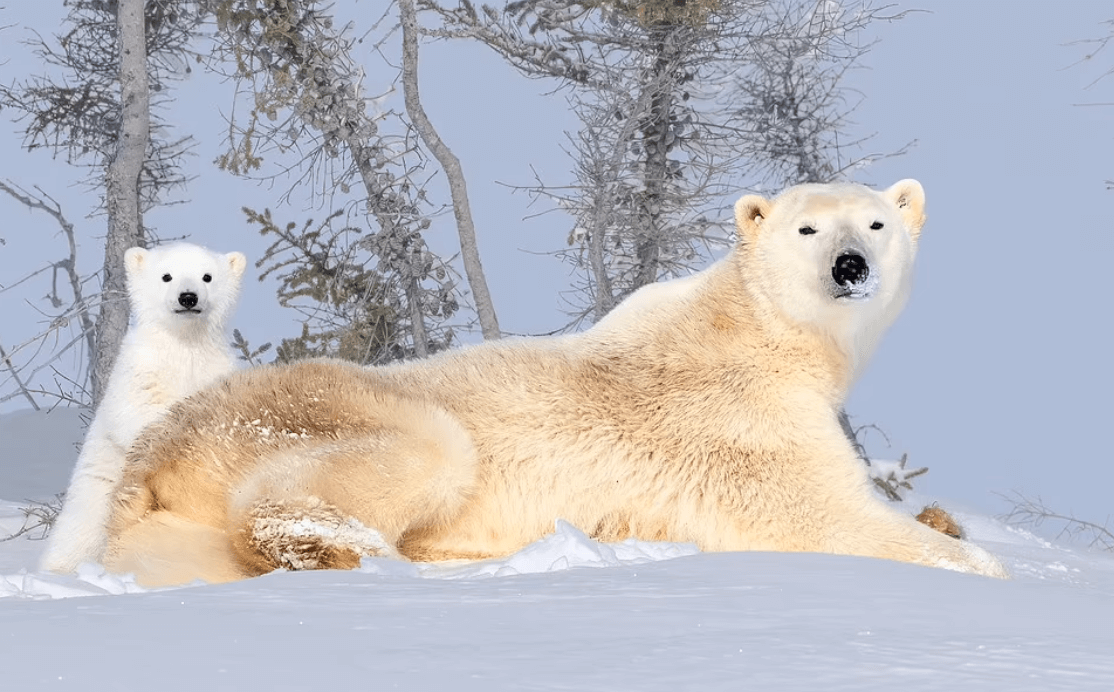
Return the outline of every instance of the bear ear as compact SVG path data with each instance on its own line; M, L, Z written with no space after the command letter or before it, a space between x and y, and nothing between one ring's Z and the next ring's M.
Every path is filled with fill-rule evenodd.
M905 179L896 183L887 189L884 194L898 209L902 216L905 224L914 240L918 239L926 219L925 210L925 195L922 185L915 179Z
M746 238L752 238L756 236L762 223L768 216L772 208L771 202L763 197L755 195L747 195L738 200L735 206L735 217L736 225L741 237Z
M139 247L129 248L125 253L124 258L125 269L127 274L135 274L139 272L149 253L146 249Z
M240 278L246 269L246 259L245 255L239 252L226 253L225 257L232 275L237 278Z

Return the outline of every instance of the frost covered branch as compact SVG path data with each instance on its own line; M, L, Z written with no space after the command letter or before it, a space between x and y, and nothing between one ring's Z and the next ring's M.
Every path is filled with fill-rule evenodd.
M872 430L883 436L888 446L889 439L881 428L873 424L853 427L846 412L842 410L838 417L842 429L858 456L869 468L868 474L877 489L891 501L898 502L903 501L900 490L913 490L911 479L929 472L927 467L907 469L908 453L903 454L897 462L879 460L870 458L862 441L865 431Z
M906 469L908 454L903 454L897 462L882 462L872 459L869 474L876 487L892 501L902 501L903 499L900 494L901 489L910 490L914 489L909 480L928 472L928 467Z

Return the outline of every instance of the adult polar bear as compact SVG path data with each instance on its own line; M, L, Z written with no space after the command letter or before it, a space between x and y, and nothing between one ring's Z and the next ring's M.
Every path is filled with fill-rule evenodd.
M642 539L695 542L702 550L810 551L871 556L994 576L1007 576L995 559L976 546L937 533L878 500L837 418L851 382L908 296L914 253L924 220L924 194L919 182L905 179L881 193L851 184L795 186L773 201L748 195L735 206L739 241L728 257L691 278L644 289L593 328L575 336L491 342L404 364L369 369L328 360L241 372L177 405L133 446L112 524L108 566L152 585L243 578L278 568L348 568L363 555L399 555L412 559L482 558L509 554L551 531L555 518L564 518L601 540Z

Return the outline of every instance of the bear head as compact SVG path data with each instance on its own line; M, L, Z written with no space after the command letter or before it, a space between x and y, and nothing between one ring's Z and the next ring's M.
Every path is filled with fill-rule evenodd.
M755 300L797 326L818 330L833 339L849 358L853 377L868 359L882 333L900 312L911 290L912 267L919 237L926 218L923 187L916 180L906 179L881 192L851 183L807 184L791 187L773 200L753 195L743 196L735 206L741 279Z
M246 267L246 257L240 252L220 254L199 246L186 243L174 243L150 249L131 248L125 252L125 264L128 292L136 325L157 325L176 331L197 329L202 327L221 330L236 305L242 277Z

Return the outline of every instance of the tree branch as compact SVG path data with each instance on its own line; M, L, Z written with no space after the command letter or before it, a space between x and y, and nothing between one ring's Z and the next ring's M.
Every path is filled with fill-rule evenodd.
M35 411L41 410L39 406L25 384L22 380L7 353L0 344L0 358L9 371L20 392L29 402Z
M1000 517L1005 522L1016 525L1028 525L1039 527L1046 523L1059 524L1060 528L1057 538L1074 539L1081 536L1090 538L1088 547L1114 553L1114 530L1110 525L1110 518L1101 524L1076 518L1073 514L1062 514L1047 507L1039 496L1034 499L1029 498L1019 492L1015 491L1009 495L998 495L1012 504L1012 509Z

